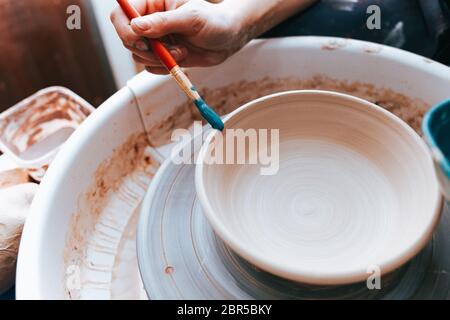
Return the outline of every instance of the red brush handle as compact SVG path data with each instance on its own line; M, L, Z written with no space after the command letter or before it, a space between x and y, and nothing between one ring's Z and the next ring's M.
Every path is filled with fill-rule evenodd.
M177 64L173 57L167 49L159 40L153 39L149 39L150 44L154 53L159 57L161 61L166 67L169 71L173 69ZM137 10L130 4L128 0L117 0L117 1L124 12L130 20L137 18L141 16Z

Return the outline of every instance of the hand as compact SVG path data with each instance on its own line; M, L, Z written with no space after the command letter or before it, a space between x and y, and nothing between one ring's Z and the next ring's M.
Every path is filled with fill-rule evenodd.
M219 64L241 48L250 40L268 30L285 19L312 4L317 0L223 0L219 3L214 4L203 0L129 0L143 17L135 19L131 22L119 7L111 13L111 19L126 48L132 51L135 61L146 65L148 71L159 74L165 74L167 71L141 38L159 38L163 41L181 67L208 66Z
M218 65L248 42L239 22L238 16L234 14L235 10L231 10L223 4L215 4L200 0L129 0L143 17L135 19L131 22L119 7L111 13L111 19L125 47L132 51L134 60L145 65L148 71L158 74L166 74L167 71L142 38L160 38L165 44L181 67L204 66Z

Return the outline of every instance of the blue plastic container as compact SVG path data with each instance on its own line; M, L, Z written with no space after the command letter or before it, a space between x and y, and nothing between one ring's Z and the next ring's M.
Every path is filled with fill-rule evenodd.
M425 116L423 123L423 130L428 144L432 152L433 157L438 178L445 196L450 201L450 100L447 100L432 108Z

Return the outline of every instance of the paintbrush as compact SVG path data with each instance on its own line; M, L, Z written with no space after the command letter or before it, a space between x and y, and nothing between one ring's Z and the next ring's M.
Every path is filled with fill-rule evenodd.
M181 88L192 101L193 101L203 118L214 128L221 131L224 129L224 125L221 119L205 102L199 94L196 88L189 79L164 45L158 39L150 39L144 38L144 41L149 43L153 51L159 58L164 65ZM124 12L130 20L141 16L137 10L130 4L128 0L117 0L117 1Z

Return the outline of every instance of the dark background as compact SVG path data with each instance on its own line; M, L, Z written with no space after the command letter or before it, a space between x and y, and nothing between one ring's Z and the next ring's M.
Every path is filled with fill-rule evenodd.
M96 107L116 91L114 81L94 19L89 0L0 0L0 111L4 110L37 91L48 86L59 85L67 87L83 97ZM68 5L79 5L82 10L82 21L81 30L67 30L66 21L69 16L66 12ZM90 0L94 1L114 1L112 0Z
M288 20L267 33L264 37L294 36L301 35L332 36L365 40L393 46L428 57L445 64L450 65L450 0L359 0L355 2L344 0L321 0L305 12ZM369 5L378 5L381 10L381 20L382 24L380 30L368 30L366 23L369 16L366 12Z

